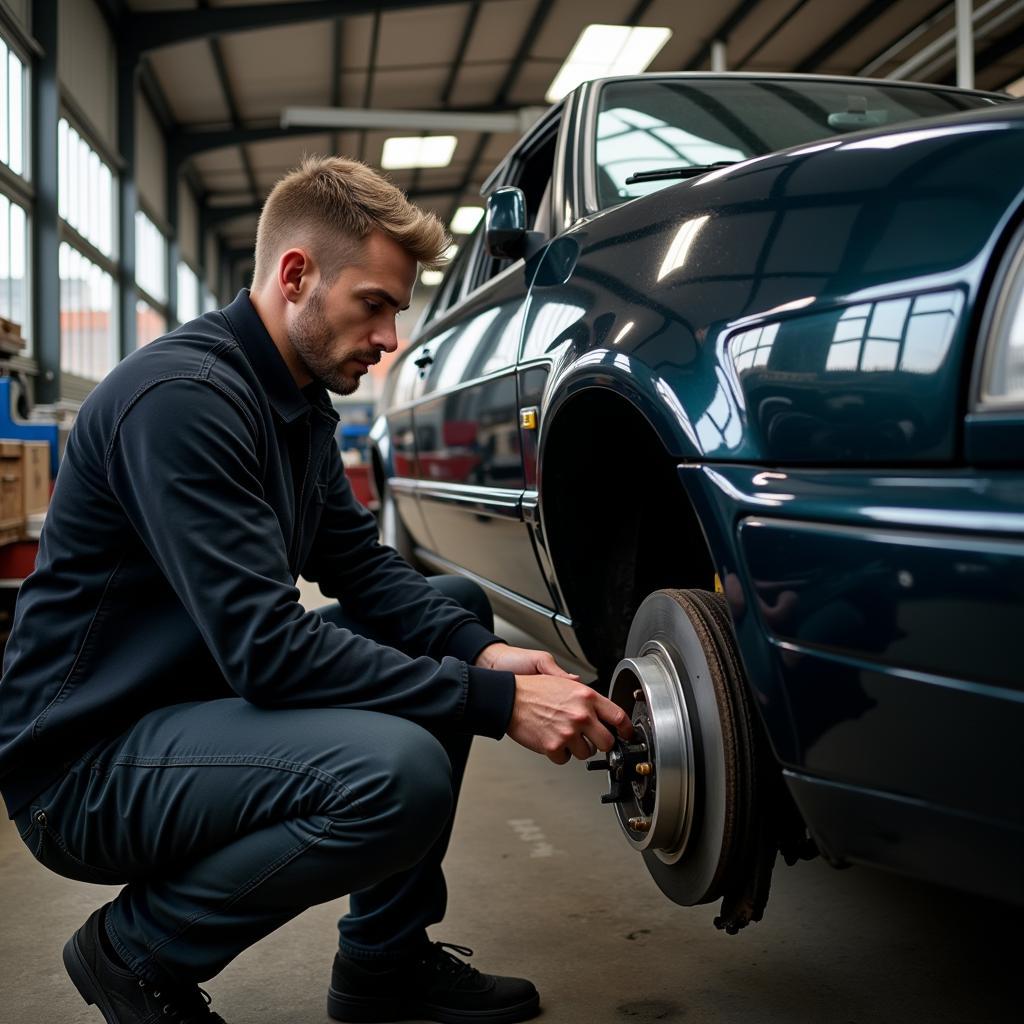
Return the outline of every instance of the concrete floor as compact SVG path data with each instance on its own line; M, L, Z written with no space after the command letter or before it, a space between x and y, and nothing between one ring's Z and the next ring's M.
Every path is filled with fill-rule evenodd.
M473 946L477 967L531 977L540 988L546 1021L593 1024L658 1021L781 1024L969 1024L1020 1020L1020 940L1015 910L861 868L838 873L819 862L778 869L766 920L733 938L713 930L714 908L680 909L663 898L618 833L610 810L598 803L603 779L576 762L560 768L510 742L479 739L475 744L446 870L451 894L448 918L431 937ZM9 821L0 824L0 1024L95 1022L101 1015L83 1004L64 973L59 953L67 936L114 890L68 881L50 874L32 860ZM326 1022L325 995L336 936L335 921L346 908L344 899L314 908L245 953L208 985L216 1009L232 1024Z

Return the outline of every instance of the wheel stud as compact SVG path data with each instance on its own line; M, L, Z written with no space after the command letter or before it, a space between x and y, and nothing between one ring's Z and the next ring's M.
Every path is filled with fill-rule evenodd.
M650 762L641 762L634 765L635 773L641 776L649 776L652 772L652 766Z
M637 689L633 691L633 698L636 702L644 699L644 694L642 689Z
M632 817L628 819L628 827L635 832L646 833L650 830L651 824L650 819L643 817Z

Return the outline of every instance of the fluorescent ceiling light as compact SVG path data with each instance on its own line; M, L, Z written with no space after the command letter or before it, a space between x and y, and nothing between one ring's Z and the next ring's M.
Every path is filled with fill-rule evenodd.
M440 284L444 277L444 272L440 270L425 269L421 272L420 279L421 283L427 287L434 287Z
M455 234L471 234L475 229L484 215L483 207L473 206L462 206L457 209L451 221L450 227Z
M450 164L457 142L456 136L448 135L439 135L424 137L391 137L384 142L381 165L385 169L403 169L419 167L444 167Z
M450 263L455 257L459 250L459 244L451 243L443 255L446 260Z
M593 24L584 29L565 62L556 75L545 97L548 102L557 102L584 81L607 76L635 74L644 71L672 35L671 29L658 27L637 27Z

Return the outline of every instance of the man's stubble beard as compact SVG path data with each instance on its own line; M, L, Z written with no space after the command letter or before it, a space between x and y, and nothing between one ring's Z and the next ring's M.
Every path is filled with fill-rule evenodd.
M289 341L310 374L329 391L342 396L352 394L359 387L359 377L345 375L340 368L346 359L332 360L330 353L332 334L325 318L323 297L326 287L322 282L313 292L289 331Z

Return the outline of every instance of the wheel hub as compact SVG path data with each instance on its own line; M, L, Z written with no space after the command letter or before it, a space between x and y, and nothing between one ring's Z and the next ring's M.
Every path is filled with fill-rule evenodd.
M667 864L683 856L694 819L694 744L683 684L669 650L659 641L648 641L637 656L624 659L615 669L609 693L610 698L629 712L635 733L631 742L618 741L606 760L589 762L590 770L608 770L611 788L602 801L614 804L619 824L629 844L639 851L650 851Z

